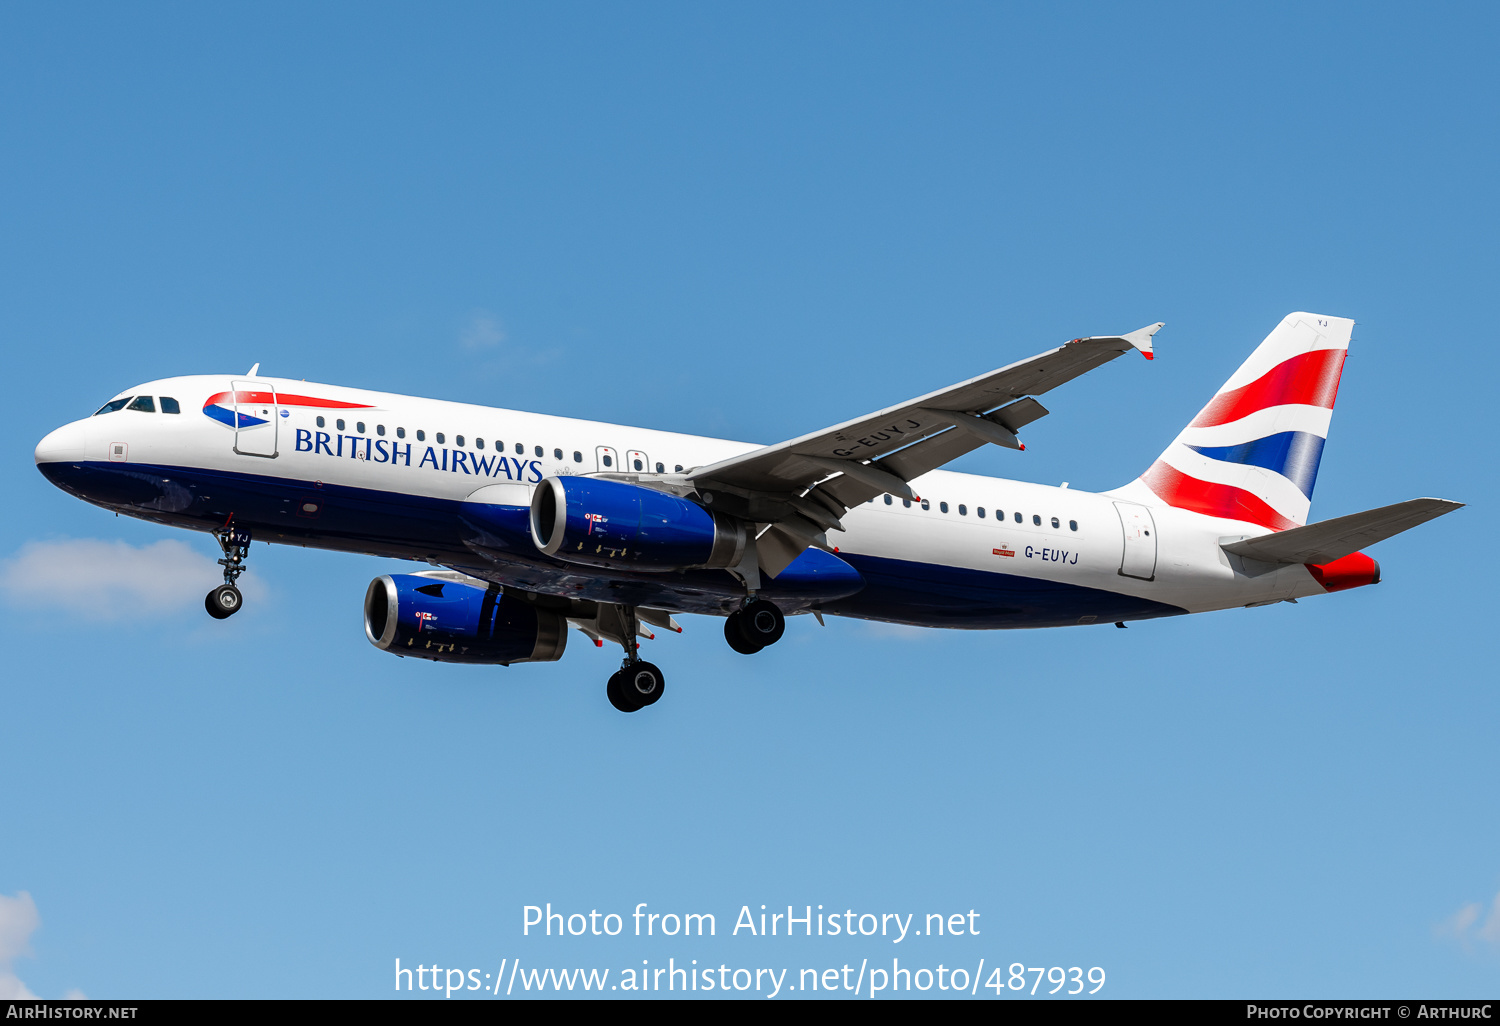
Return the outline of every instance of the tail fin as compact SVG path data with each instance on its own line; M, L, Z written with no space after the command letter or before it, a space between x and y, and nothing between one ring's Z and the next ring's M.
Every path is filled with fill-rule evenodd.
M1161 503L1213 516L1253 523L1279 531L1306 524L1315 482L1354 321L1347 319L1300 312L1288 315L1141 477L1124 491L1139 493L1145 488Z

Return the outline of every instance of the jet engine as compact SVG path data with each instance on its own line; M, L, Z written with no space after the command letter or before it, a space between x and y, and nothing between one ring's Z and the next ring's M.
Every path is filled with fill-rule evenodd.
M544 479L533 494L530 518L532 539L541 552L569 562L609 568L624 568L648 571L667 571L691 568L728 568L739 564L748 539L743 521L707 509L689 499L628 483L604 479L565 476Z
M365 631L370 642L383 651L442 662L504 665L560 659L565 649L568 623L562 614L538 608L497 588L418 575L399 574L376 577L369 585L364 604Z

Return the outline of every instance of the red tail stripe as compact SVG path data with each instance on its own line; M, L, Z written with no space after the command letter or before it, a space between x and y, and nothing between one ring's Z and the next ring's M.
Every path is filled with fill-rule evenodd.
M1231 486L1204 481L1188 476L1158 459L1141 479L1148 487L1171 506L1218 517L1254 523L1278 531L1300 526L1280 514L1263 500L1248 491Z
M1309 405L1333 409L1346 352L1342 349L1324 349L1301 354L1284 361L1253 382L1215 397L1191 423L1190 427L1207 427L1233 422L1260 410L1274 406L1290 404Z
M234 393L224 392L211 396L205 405L226 401L235 402L279 404L336 409L361 409L374 408L367 405L282 393L278 394L265 391L239 391Z

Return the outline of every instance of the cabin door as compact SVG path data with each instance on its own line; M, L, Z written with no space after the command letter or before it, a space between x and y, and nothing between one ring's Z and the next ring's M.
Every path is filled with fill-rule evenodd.
M234 451L239 454L274 458L277 454L277 440L279 413L274 386L268 383L245 380L231 381L231 404L235 414L235 434Z
M1119 571L1120 575L1145 580L1153 580L1157 557L1157 539L1154 521L1148 508L1135 503L1116 501L1115 505L1122 525L1123 537L1122 561Z

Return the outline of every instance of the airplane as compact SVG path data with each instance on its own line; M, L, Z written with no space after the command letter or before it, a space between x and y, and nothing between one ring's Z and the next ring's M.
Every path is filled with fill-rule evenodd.
M1287 601L1379 583L1379 564L1359 550L1464 505L1425 497L1309 525L1310 503L1354 321L1298 311L1285 317L1149 468L1123 487L1099 493L941 470L946 463L988 444L1022 451L1021 430L1050 412L1035 398L1132 350L1152 360L1157 323L1124 335L1079 338L1022 361L833 427L767 446L301 381L248 373L171 377L128 388L87 417L52 430L34 450L39 471L65 492L117 513L212 534L222 550L223 582L204 599L210 616L226 619L244 604L236 584L254 540L424 562L432 569L378 576L363 599L365 636L382 651L440 662L505 665L559 660L571 625L598 645L619 644L625 655L605 694L622 713L647 708L665 693L662 670L640 657L640 639L680 629L673 613L722 616L727 644L751 656L781 639L787 615L840 616L928 627L990 629L1099 625Z

